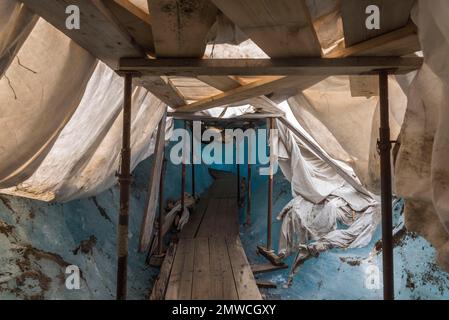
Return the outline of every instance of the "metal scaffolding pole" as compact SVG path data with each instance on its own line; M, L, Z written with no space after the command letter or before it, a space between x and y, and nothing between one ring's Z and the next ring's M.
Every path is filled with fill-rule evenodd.
M116 296L117 300L122 300L126 299L127 291L127 271L128 249L128 235L129 213L130 188L131 178L130 166L131 154L130 144L131 132L131 115L132 93L132 74L128 73L124 75L124 94L123 117L123 122L122 145L120 170L118 174L118 179L120 186L120 209L118 223L117 254L118 252L117 273L117 281Z
M195 173L194 148L193 149L194 143L193 124L193 120L189 123L191 123L191 176L192 182L191 180L192 186L192 197L195 198Z
M272 151L273 146L272 145L273 143L271 135L272 134L271 130L274 129L274 119L270 117L269 121L270 137L270 156L269 154L270 160L270 165L268 179L268 196L267 219L267 241L266 248L269 252L272 248L272 203L273 183L273 170L272 166L273 164L271 160L272 159L273 149Z
M393 256L393 243L392 239L393 233L392 210L392 187L391 164L391 144L390 137L389 114L388 83L388 71L380 71L379 76L380 113L379 147L380 157L381 183L381 196L382 226L383 280L384 300L394 300L394 279Z

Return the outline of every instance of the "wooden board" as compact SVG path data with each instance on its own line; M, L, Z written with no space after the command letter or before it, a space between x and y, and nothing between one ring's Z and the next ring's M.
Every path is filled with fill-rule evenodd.
M239 238L238 210L235 196L222 196L231 185L235 186L236 180L234 176L226 172L214 171L216 179L201 200L186 227L181 233L175 256L165 298L169 300L178 299L261 299L254 277ZM191 222L194 226L186 230ZM200 223L198 233L194 232ZM204 215L200 214L204 210ZM192 238L187 238L188 234Z
M167 81L160 77L148 76L143 76L138 78L134 79L134 83L143 87L148 90L169 106L174 108L180 106L185 105L186 102L179 92L172 87Z
M165 296L168 284L170 277L173 264L176 252L177 245L173 242L169 247L162 265L157 279L154 284L151 295L150 296L150 300L163 300Z
M238 236L226 239L227 246L232 268L236 286L238 296L240 300L261 300L262 298L259 291L257 286L252 272L243 249L241 242Z
M280 266L276 266L270 263L265 263L263 264L259 264L251 265L251 267L253 274L256 274L270 272L288 268L288 265L286 264Z
M101 1L65 0L56 1L52 0L22 0L28 7L76 42L82 47L107 64L115 70L121 57L143 57L144 53L143 49L133 42L126 30L119 26L116 19L104 5ZM65 24L68 16L65 12L68 5L75 5L80 8L81 18L81 27L79 31L75 29L71 30L67 29Z
M157 212L159 192L159 186L161 177L163 160L164 156L167 111L166 109L159 122L156 138L156 143L154 152L155 156L153 160L150 176L148 192L148 197L141 226L139 242L139 248L140 252L147 250L153 235L153 227Z
M154 39L157 57L202 57L204 53L206 45L206 36L214 22L216 21L217 11L216 7L208 0L185 1L171 0L148 0L149 9L151 13Z
M378 76L351 76L349 77L351 96L354 97L366 97L368 98L374 96L379 96L379 87L378 85L379 81Z
M84 1L86 0L61 0L57 1L51 0L23 0L24 3L33 11L69 37L94 56L108 65L112 69L117 70L120 59L126 57L145 57L145 50L137 44L136 40L132 38L125 26L121 25L119 20L102 1L98 0ZM173 107L186 104L184 99L165 81L159 77L150 77L152 76L135 79L134 83L143 86L164 102ZM76 5L80 8L81 18L81 30L71 30L67 29L65 23L68 16L65 12L67 6ZM127 20L127 23L131 25L131 21ZM136 16L135 20L140 20Z
M269 56L273 58L298 57L317 57L321 56L321 48L315 32L304 0L211 0L219 9L245 33Z
M268 76L285 76L289 75L300 76L311 76L322 75L320 76L371 74L376 73L382 69L388 69L395 73L405 73L418 69L422 64L422 59L413 57L373 57L357 57L335 58L330 59L324 58L302 58L280 59L122 59L120 63L120 69L123 71L133 71L152 76L172 76L195 77L199 75L250 75L267 76L266 78L256 81L250 82L248 85L272 79Z
M165 298L167 300L191 299L192 295L192 290L194 266L194 262L195 244L194 239L180 239L175 257Z
M125 27L127 31L134 41L148 53L154 56L155 52L150 18L149 14L143 11L127 0L109 0L102 3L108 8L117 19L120 24Z
M191 101L195 101L203 99L220 93L220 91L213 87L195 78L181 77L169 77L169 80L172 84L178 91L182 95L185 100Z
M237 300L238 298L235 283L233 276L231 264L225 239L220 237L209 240L210 254L211 289L210 294L211 299Z
M401 28L374 38L362 42L349 47L338 46L327 54L325 58L339 58L351 56L404 56L421 50L416 27L413 23L410 23Z
M207 238L196 237L194 241L195 242L194 269L193 275L192 294L192 300L201 300L210 299L211 280L210 271L210 262L209 239Z
M242 86L215 96L201 100L197 102L177 108L177 111L182 112L193 112L205 110L210 108L222 106L247 100L256 97L268 94L284 87L293 87L305 89L322 80L323 80L323 77L316 76L306 77L296 77L275 77L254 82L248 85Z
M408 23L411 9L415 0L343 0L341 6L341 10L346 47L356 44L403 27ZM369 15L365 13L366 9L369 5L375 5L379 7L380 13L380 29L376 29L370 30L366 28L366 20Z

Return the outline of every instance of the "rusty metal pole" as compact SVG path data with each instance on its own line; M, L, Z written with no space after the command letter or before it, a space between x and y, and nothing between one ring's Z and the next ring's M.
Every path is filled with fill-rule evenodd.
M181 191L181 215L183 214L185 207L185 200L184 193L185 195L186 175L186 161L187 157L183 152L182 168L182 172ZM186 129L186 122L184 119L184 129ZM185 147L184 150L185 152Z
M270 139L269 156L270 160L270 164L268 180L268 197L267 220L267 250L270 251L272 246L272 237L271 233L272 225L272 203L273 183L273 179L272 156L272 147L273 142L272 140L271 129L274 129L274 119L270 117L269 121Z
M164 158L161 170L161 173L159 185L159 220L158 241L158 249L157 251L159 255L163 255L163 244L162 246L163 239L163 235L164 217L163 202L164 198L163 194L164 188L164 175L166 167L167 160Z
M194 143L193 124L193 119L191 122L191 167L192 191L192 195L194 199L195 197L195 172L194 155L194 147L193 149Z
M380 116L379 144L380 158L381 182L381 196L382 226L383 281L384 300L394 300L394 279L393 256L393 243L392 239L393 233L392 208L392 187L391 164L391 144L390 137L389 114L388 81L388 73L386 70L379 73Z
M118 174L118 179L120 186L120 209L118 225L117 251L118 255L117 270L117 277L116 300L122 300L126 299L127 293L127 271L128 249L128 235L129 213L130 188L131 178L131 165L130 167L131 157L130 141L131 139L131 115L132 93L132 74L124 74L124 94L123 117L123 122L122 145L120 170Z
M246 225L249 226L251 225L251 191L252 193L251 186L252 173L251 169L252 149L251 138L249 138L248 141L248 153L247 174L247 200L246 221Z
M237 179L237 202L239 209L240 207L241 192L240 187L241 189L240 180L240 174L239 155L239 147L237 139L235 139L236 143L236 161Z

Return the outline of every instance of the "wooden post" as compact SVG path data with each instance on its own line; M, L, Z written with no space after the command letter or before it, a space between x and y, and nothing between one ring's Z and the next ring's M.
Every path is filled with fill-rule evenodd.
M125 300L127 295L127 271L128 249L128 235L129 213L130 188L131 178L131 168L130 164L131 160L131 151L130 147L131 133L131 118L132 96L132 75L127 72L124 76L124 94L123 117L123 122L122 145L120 170L118 174L118 179L120 186L120 210L118 222L118 227L117 250L118 255L117 268L117 276L116 299L119 300Z
M164 195L163 190L164 192L164 175L166 167L167 160L164 158L162 166L159 184L159 217L158 244L158 255L162 256L163 254L163 236L164 216L164 210L163 205Z
M393 243L392 239L393 233L392 210L392 189L391 166L391 144L390 137L389 114L388 83L388 73L386 70L379 73L380 116L379 144L380 158L381 182L381 199L382 221L382 238L383 270L383 288L385 300L394 300L394 279L393 256Z

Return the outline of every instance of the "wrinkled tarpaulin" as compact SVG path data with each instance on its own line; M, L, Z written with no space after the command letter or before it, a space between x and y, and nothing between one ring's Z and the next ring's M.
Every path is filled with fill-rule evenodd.
M75 118L75 111L85 96L85 89L93 73L99 72L94 58L63 35L41 20L26 41L27 36L37 19L13 1L2 1L0 9L0 58L3 73L7 68L6 76L0 80L0 151L0 187L9 187L17 185L33 175L51 150L67 123ZM419 232L432 242L439 252L438 260L445 268L449 269L449 235L448 231L449 207L447 182L449 178L447 165L449 129L444 124L448 111L449 63L446 56L449 51L449 23L447 19L448 3L443 0L428 1L420 0L415 16L426 63L410 87L408 107L401 133L401 148L396 165L396 192L407 199L406 216L408 228ZM331 156L348 164L358 173L360 179L373 190L378 186L378 162L375 146L378 122L376 97L361 102L366 108L364 116L359 103L351 108L348 100L337 113L333 113L334 105L322 100L324 82L289 101L297 120ZM23 184L24 190L47 197L53 195L68 199L85 195L83 188L93 193L110 184L102 182L101 174L92 181L84 182L58 180L35 189L32 184ZM101 119L99 135L88 144L105 147L100 153L108 159L116 159L117 145L109 154L106 148L112 145L120 133L112 110L108 119ZM392 109L393 139L399 130L404 112L401 95L392 94ZM83 159L75 156L76 162L66 167L82 177L88 171L83 171L90 166L95 167L97 152L86 146L93 158ZM348 85L343 76L327 79L327 91L330 85L337 84L342 88ZM104 122L114 123L114 138L106 129ZM328 101L345 96L328 90ZM332 43L342 37L339 31L327 42ZM150 149L150 138L147 145L139 151L140 156ZM392 93L397 91L396 83L392 82L389 89ZM354 132L355 119L364 119ZM323 29L323 36L329 36L329 26ZM105 181L113 181L108 173L104 173ZM77 141L77 131L73 137L64 141ZM69 171L64 171L60 177L70 177ZM136 90L134 99L143 99ZM295 108L295 99L304 109ZM315 6L313 1L307 1L312 10ZM41 167L41 177L48 175ZM357 145L352 139L359 136ZM18 59L11 59L18 52ZM111 165L105 170L110 173ZM23 48L19 51L20 46L25 41Z
M115 173L118 167L121 144L121 112L123 101L123 80L106 66L42 19L38 20L16 1L2 1L0 5L0 59L2 66L8 66L0 82L0 150L0 186L5 193L39 199L64 201L96 194L112 186L115 181ZM166 106L145 89L136 86L133 93L132 126L132 168L153 153L152 136Z
M277 155L280 167L284 175L291 183L292 194L294 198L284 208L277 218L282 220L278 251L280 256L284 257L294 252L298 252L292 271L291 280L293 275L304 260L321 252L333 248L353 248L366 246L370 241L380 219L380 209L378 200L374 195L364 194L357 191L351 186L329 165L278 120L279 138ZM295 119L291 111L285 105L284 110L291 124L297 128L310 142L325 152L301 126ZM358 180L353 170L342 161L333 161L351 176ZM346 229L337 228L338 224L347 225Z
M449 271L449 130L448 122L449 116L449 2L445 0L426 1L420 0L413 15L414 20L418 27L419 36L424 56L425 64L418 73L409 90L409 96L407 109L401 133L401 146L395 169L397 193L406 199L405 210L405 219L407 228L420 234L430 241L437 250L437 261L445 270Z

